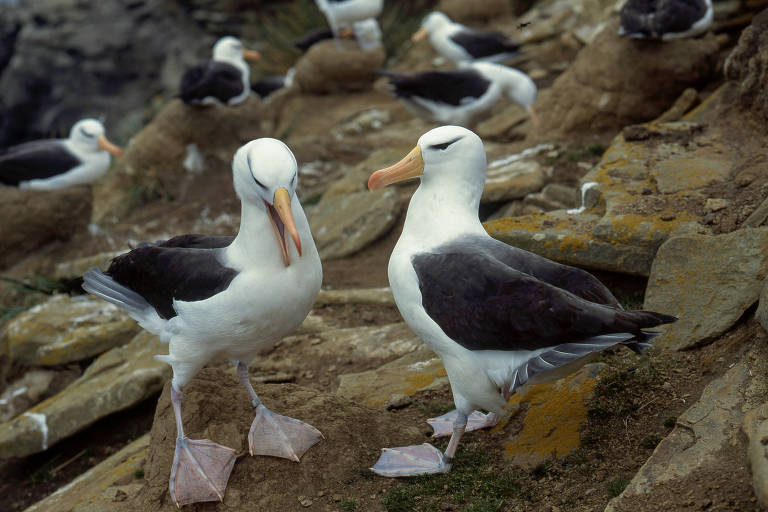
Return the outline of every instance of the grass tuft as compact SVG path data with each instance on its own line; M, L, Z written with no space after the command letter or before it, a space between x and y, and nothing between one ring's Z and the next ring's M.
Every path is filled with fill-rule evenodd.
M607 486L607 490L611 498L614 498L620 495L624 490L630 481L628 478L621 476L610 481Z

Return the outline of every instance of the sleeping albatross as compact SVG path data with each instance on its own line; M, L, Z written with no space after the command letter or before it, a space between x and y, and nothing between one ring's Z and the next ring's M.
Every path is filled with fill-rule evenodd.
M250 95L249 67L245 60L260 60L260 54L256 51L244 49L242 42L237 38L230 36L225 36L218 40L213 47L213 59L185 71L180 84L179 96L184 103L194 105L208 105L220 103L227 105L234 105L242 102Z
M217 356L225 356L235 364L240 382L246 388L255 411L255 418L248 435L250 453L287 458L298 462L303 453L323 437L317 429L301 421L271 412L258 398L249 380L247 365L260 350L270 347L300 324L308 313L320 288L322 276L320 261L306 217L296 194L297 162L286 144L274 139L264 138L247 143L236 152L233 162L234 186L242 204L241 225L236 237L182 235L163 242L144 244L114 259L105 274L93 269L84 275L84 288L89 292L123 308L147 330L169 343L169 354L157 357L173 368L171 396L178 434L169 487L173 501L179 506L194 502L222 500L237 451L208 440L187 439L183 429L181 411L183 388L206 363Z
M629 0L622 8L620 15L621 23L618 35L634 38L649 38L667 40L696 36L706 31L713 22L713 8L711 0Z
M93 183L107 171L110 163L110 154L117 156L122 155L122 150L108 141L102 123L94 119L83 119L74 124L67 139L50 139L28 142L0 150L0 183L21 188L41 190L49 190Z
M443 124L456 124L461 126L470 127L482 119L503 96L527 109L535 128L539 124L534 105L537 95L537 88L534 82L525 74L513 68L494 63L476 62L456 70L448 71L431 71L411 73L380 71L379 74L388 77L394 95L403 102L405 106L417 116Z
M451 439L444 454L429 444L385 449L372 470L380 475L393 477L448 472L470 413L476 408L502 415L508 394L529 381L545 380L582 362L592 353L620 344L640 353L656 334L642 330L676 320L671 316L652 312L623 310L608 289L587 272L557 263L490 238L477 217L485 180L486 159L482 141L471 130L447 125L424 133L414 150L397 164L372 174L367 185L373 190L410 178L421 177L421 183L410 202L403 231L392 253L388 268L389 281L398 309L406 322L441 358L446 369L457 409Z
M479 30L471 29L461 24L452 21L448 16L441 12L435 11L425 17L421 29L412 36L412 41L417 42L428 36L430 42L434 49L444 57L458 64L462 64L475 61L502 62L519 53L519 46L502 33L495 31Z

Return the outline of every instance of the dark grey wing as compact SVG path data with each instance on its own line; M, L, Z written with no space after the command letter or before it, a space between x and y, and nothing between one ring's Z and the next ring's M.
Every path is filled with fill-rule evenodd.
M469 350L533 350L556 347L565 343L588 343L601 336L619 333L627 333L643 337L642 329L673 321L674 317L646 311L625 311L588 301L512 268L483 252L458 251L423 253L413 256L412 263L417 275L422 296L422 304L428 314L450 338Z
M265 98L277 90L282 89L285 85L285 76L270 76L257 81L251 85L251 89L261 98Z
M519 46L510 40L506 35L499 32L472 30L465 29L457 32L449 37L450 39L465 49L472 57L477 59L507 53L514 53L519 51Z
M194 67L185 72L181 80L179 96L187 104L198 102L207 97L213 97L224 103L243 92L243 86L242 75L239 69L230 64L211 60L203 64Z
M10 147L0 152L0 183L15 186L24 181L49 178L66 172L82 164L81 160L71 153L61 141L55 140L43 140L30 142Z
M558 263L531 252L512 246L490 237L476 236L457 243L456 246L465 250L471 248L476 251L481 250L516 270L530 275L539 280L568 291L579 297L595 303L611 306L620 309L621 305L608 288L590 273L578 268Z
M332 30L325 28L320 28L307 33L298 40L293 42L293 46L305 52L312 46L323 40L333 39L334 35Z
M678 33L687 31L698 21L704 17L707 11L708 7L704 0L661 0L658 5L656 15L654 18L654 27L655 31L659 36L668 33Z
M161 317L169 319L177 315L173 307L173 300L192 301L204 300L227 289L232 280L237 275L237 271L223 265L218 259L219 249L198 249L175 246L152 245L139 247L112 260L106 274L119 284L142 296L149 304L153 306Z
M657 0L628 0L622 8L620 14L620 20L623 34L630 35L639 35L652 36L654 32L653 23L653 17L655 17Z
M208 249L223 248L229 246L235 238L232 236L215 236L196 234L187 234L174 237L168 240L156 244L158 247L172 247L198 249Z
M461 105L464 98L479 98L487 91L491 82L475 70L468 69L455 71L435 71L407 74L384 71L378 73L387 77L394 88L395 96L408 99L414 97L424 98L437 102L456 106Z

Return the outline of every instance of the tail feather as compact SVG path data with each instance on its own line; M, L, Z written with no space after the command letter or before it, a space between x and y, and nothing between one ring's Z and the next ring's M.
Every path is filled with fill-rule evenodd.
M145 329L158 335L163 331L166 321L161 318L153 307L141 295L118 283L114 279L93 267L83 275L83 289L88 292L109 302L123 309Z

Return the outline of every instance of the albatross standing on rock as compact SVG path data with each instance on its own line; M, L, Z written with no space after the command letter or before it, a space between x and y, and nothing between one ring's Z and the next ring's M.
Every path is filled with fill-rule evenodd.
M260 60L260 54L256 51L244 49L242 42L237 38L230 36L225 36L217 41L213 48L213 59L185 71L181 81L179 95L184 103L194 105L207 105L218 104L233 105L243 102L250 95L251 87L249 78L250 71L246 60Z
M462 64L476 61L501 62L510 58L519 53L519 46L502 33L494 31L471 29L459 23L453 22L448 16L441 12L435 11L426 16L419 31L412 36L412 41L417 42L428 36L431 45L444 57L458 64Z
M711 0L629 0L622 8L620 15L621 23L619 31L620 36L643 39L647 38L669 40L695 36L704 32L711 26L713 19L713 8Z
M103 175L109 167L111 154L117 156L122 155L122 150L108 141L102 123L94 119L83 119L74 124L67 139L50 139L28 142L0 150L0 183L25 189L50 190L93 183Z
M674 321L674 317L652 312L623 310L608 289L587 272L557 263L490 238L479 220L478 211L485 180L486 159L482 141L474 132L455 126L444 126L423 134L414 150L396 165L371 174L368 185L373 190L417 176L422 180L410 203L403 231L389 260L388 275L395 302L405 321L441 358L447 372L457 409L451 439L444 454L430 444L385 449L372 470L380 475L392 477L448 472L470 413L476 408L502 415L510 393L527 382L559 378L595 352L620 344L638 352L650 346L649 342L656 334L643 329Z
M537 88L534 82L525 74L513 68L493 63L476 62L457 70L449 71L434 71L407 73L380 71L379 74L388 77L394 95L403 102L406 107L416 115L443 124L456 124L467 128L482 120L482 116L490 112L497 102L504 96L520 105L528 111L534 127L538 127L539 123L534 107L537 96Z
M298 462L305 451L322 439L322 434L315 428L301 421L273 413L262 404L249 381L247 365L260 350L270 347L301 324L319 292L322 278L321 264L305 214L296 195L297 163L290 149L279 140L265 138L249 142L236 152L233 162L234 186L242 204L241 225L236 237L215 237L199 235L184 235L159 243L144 244L114 259L105 274L93 269L85 274L83 287L89 292L123 308L146 329L169 343L169 355L157 357L173 368L171 396L178 432L175 455L170 478L170 493L177 506L195 502L222 500L237 451L206 440L187 439L183 429L181 411L183 388L206 363L217 356L226 356L236 365L238 377L250 396L256 415L248 435L250 453L287 458Z

